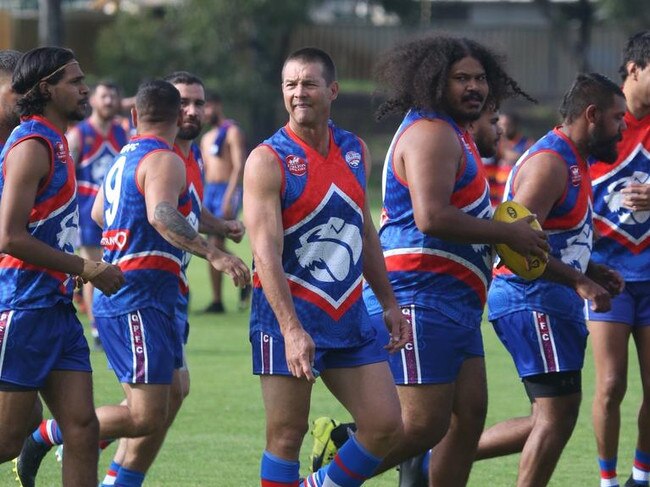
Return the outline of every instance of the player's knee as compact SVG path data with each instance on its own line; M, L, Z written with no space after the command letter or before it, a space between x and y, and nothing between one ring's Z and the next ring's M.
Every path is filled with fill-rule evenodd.
M303 424L290 424L278 425L268 428L268 434L267 443L276 451L285 453L287 456L299 452L304 437L308 430L308 423L306 422Z
M625 395L627 387L626 378L618 376L610 376L603 381L598 394L600 396L599 400L606 408L619 405L622 401Z
M404 424L404 436L408 438L409 443L425 449L437 444L444 436L450 425L450 414L431 414L424 417L416 417L406 418Z
M373 424L370 434L376 444L385 444L383 445L393 444L401 439L404 433L403 425L400 417L397 415L393 417L385 417Z
M143 414L132 414L132 422L133 430L131 435L132 437L145 436L158 432L167 426L168 410L169 409L161 407L156 409L153 411L148 411Z
M99 422L93 410L91 414L86 414L80 415L74 418L74 421L66 422L59 421L59 426L61 429L62 434L66 439L66 444L81 444L85 445L90 444L96 444L99 437Z

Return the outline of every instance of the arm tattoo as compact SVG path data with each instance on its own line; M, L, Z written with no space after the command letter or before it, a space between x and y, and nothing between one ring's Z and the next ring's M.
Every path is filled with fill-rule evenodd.
M207 243L202 239L195 240L199 234L173 206L167 202L161 202L156 207L154 211L154 219L163 226L161 235L173 245L198 256L205 258L207 254Z

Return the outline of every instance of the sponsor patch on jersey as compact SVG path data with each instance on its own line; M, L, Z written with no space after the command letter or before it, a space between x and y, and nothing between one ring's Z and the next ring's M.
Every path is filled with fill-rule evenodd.
M107 250L122 250L126 248L130 239L130 230L127 229L123 230L111 230L103 232L100 244L103 247Z
M575 187L579 186L582 179L579 168L577 165L571 165L569 169L571 177L571 182L574 187Z
M307 165L306 161L298 156L294 155L288 155L285 160L286 161L287 167L290 173L297 176L302 176L306 173L307 169Z
M353 168L357 167L361 161L361 156L358 152L352 151L350 151L345 154L345 159L349 166Z
M68 153L63 143L59 141L55 143L54 147L55 153L55 158L59 161L63 163L67 163L67 159Z

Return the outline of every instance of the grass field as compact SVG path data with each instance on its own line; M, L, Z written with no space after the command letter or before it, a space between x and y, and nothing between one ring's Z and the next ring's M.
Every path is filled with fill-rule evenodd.
M188 357L192 381L191 392L168 435L165 445L144 484L148 486L184 486L253 487L259 484L259 459L264 446L264 420L258 380L250 374L250 349L248 338L248 312L236 312L236 294L230 282L225 285L226 308L231 311L224 315L202 315L197 312L209 302L209 287L205 263L195 258L189 273L192 290L191 330L188 348ZM598 477L595 448L590 420L590 405L593 394L593 368L589 353L584 373L584 397L580 418L574 434L561 459L550 485L558 487L597 485ZM484 324L484 331L489 390L488 426L507 417L528 414L529 405L510 358L502 347L489 324ZM625 480L631 467L636 435L636 412L640 399L640 387L634 355L632 361L628 393L623 405L623 419L619 457L619 475ZM511 486L515 484L518 455L479 462L474 466L469 485L474 487L493 486ZM92 352L96 401L97 405L120 402L122 394L113 373L107 370L102 352ZM324 414L347 420L346 413L318 382L314 389L311 420ZM39 486L60 486L60 469L52 453L44 459L38 481ZM395 487L397 483L395 470L364 484L375 487ZM0 486L14 485L10 464L0 465ZM101 477L115 449L109 446L100 459L100 473ZM304 473L311 444L309 436L305 439L301 457ZM246 244L241 244L236 250L246 261L250 260Z

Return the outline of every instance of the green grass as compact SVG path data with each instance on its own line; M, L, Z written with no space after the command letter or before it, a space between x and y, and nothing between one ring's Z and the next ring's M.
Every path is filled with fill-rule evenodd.
M258 486L259 458L264 447L264 418L258 381L251 373L250 346L248 340L248 312L236 312L236 296L232 283L225 283L225 305L230 312L224 315L203 315L196 313L210 301L206 264L196 257L191 267L192 301L191 329L188 352L191 375L191 392L170 431L165 444L146 481L146 486ZM590 420L591 399L593 395L593 367L589 351L584 372L584 397L580 418L572 438L564 452L550 485L558 487L578 485L597 485L596 452ZM529 405L510 358L499 342L489 324L483 324L489 388L488 425L512 416L527 415ZM619 473L623 479L627 477L631 465L636 435L636 412L640 399L639 373L631 351L631 378L622 413L623 420L619 458ZM518 455L475 463L469 485L477 487L487 485L499 487L515 485ZM112 372L107 370L103 353L93 352L95 399L97 405L120 402L121 390ZM314 390L311 419L325 414L347 420L347 414L318 382ZM60 486L60 469L52 454L45 458L38 479L38 486ZM365 484L374 487L396 487L397 475L392 471ZM0 465L0 486L12 485L10 464ZM104 473L114 449L110 447L100 458L100 480ZM311 442L307 435L301 457L305 473ZM246 261L250 260L247 244L232 246Z

